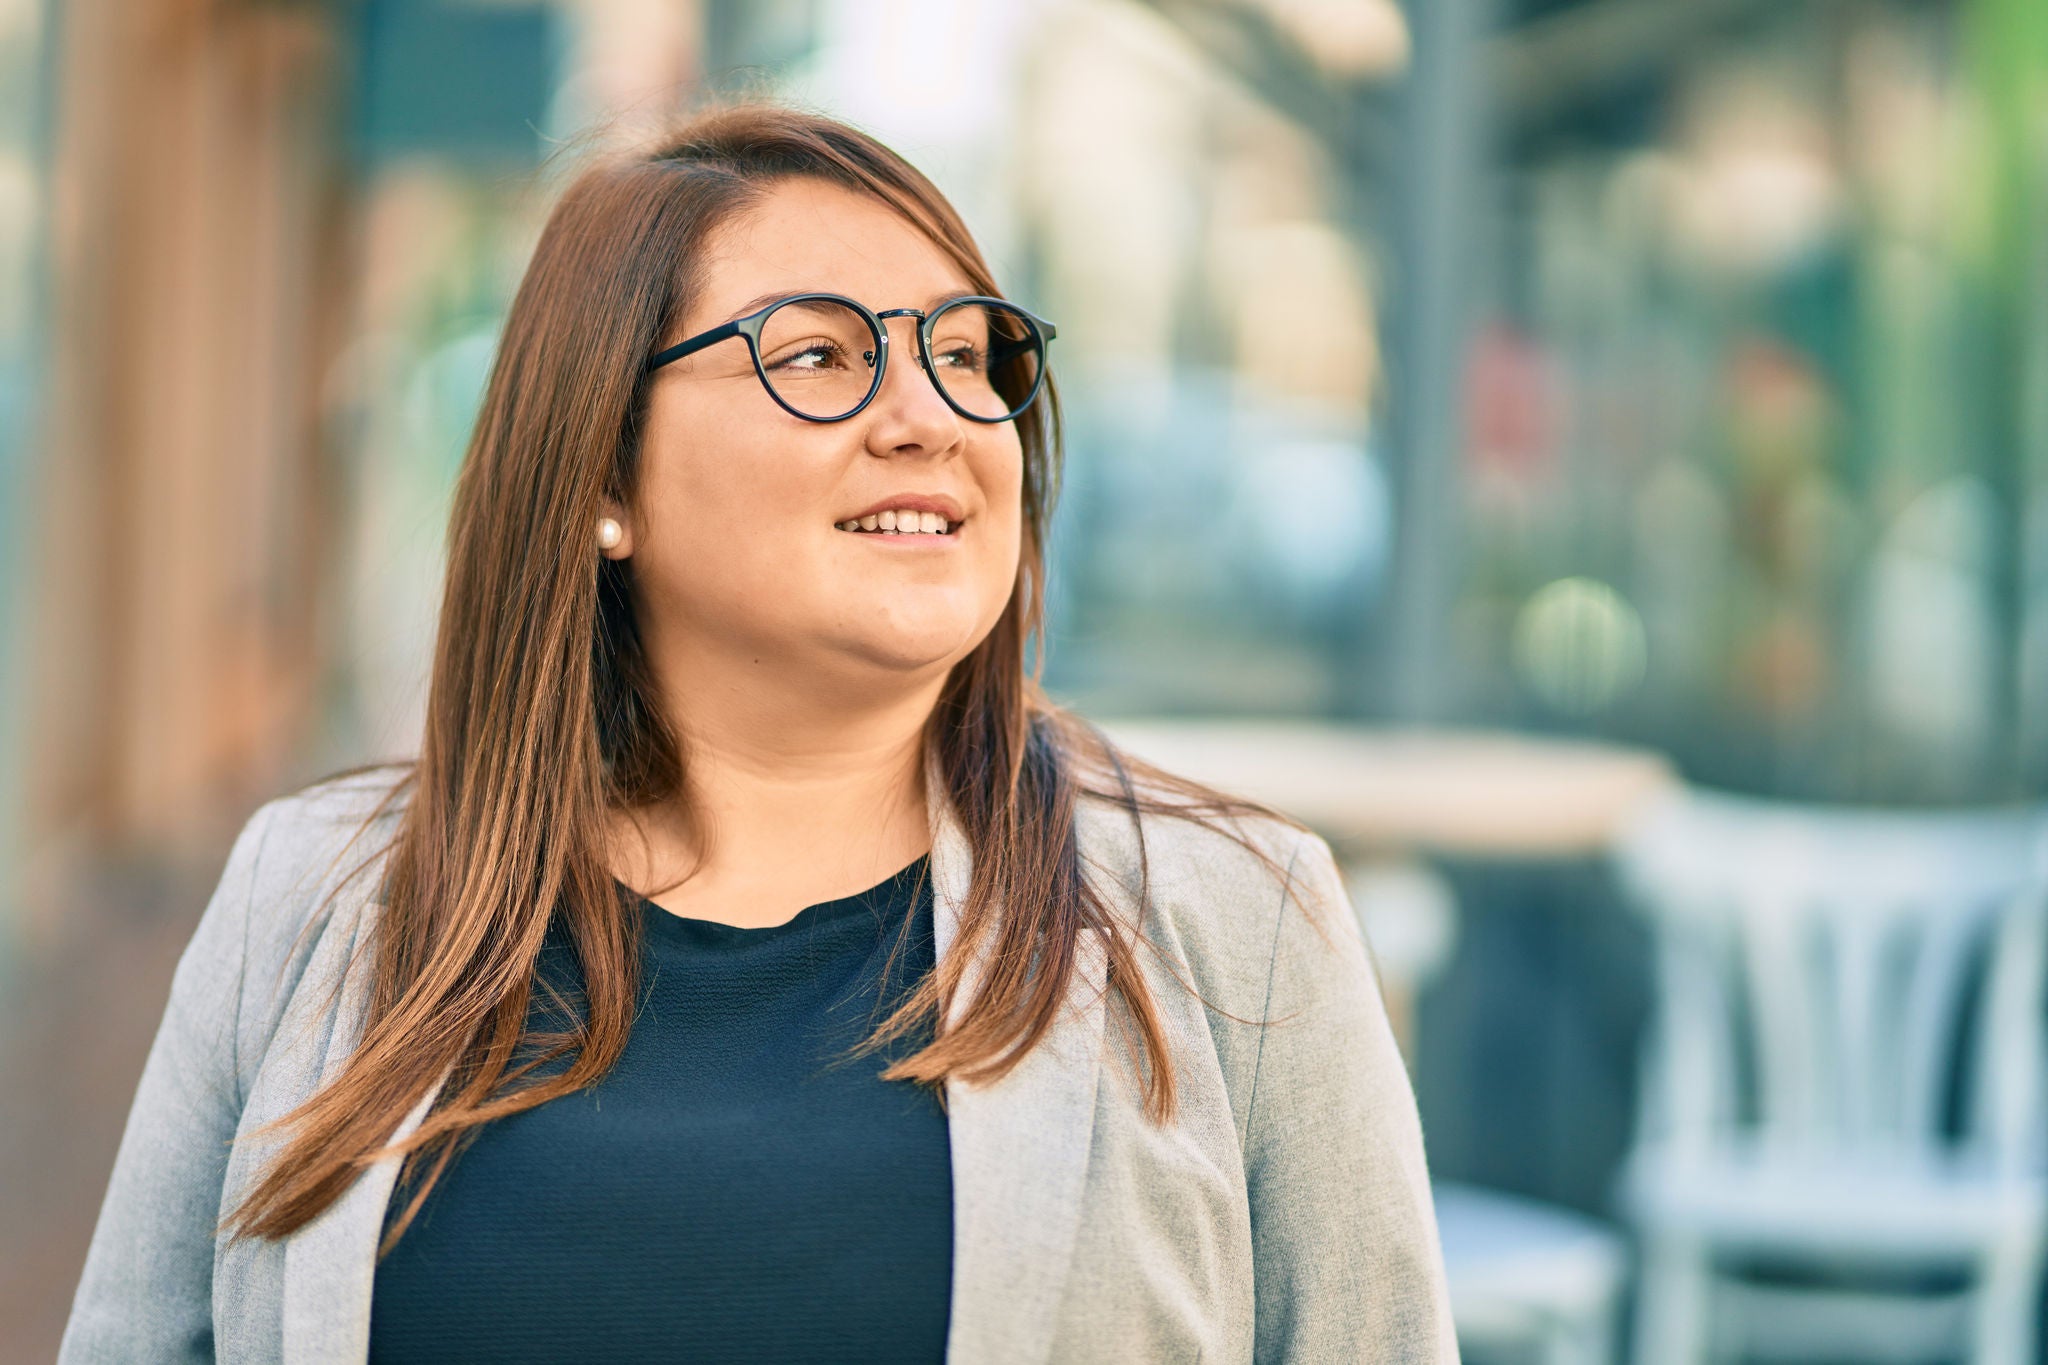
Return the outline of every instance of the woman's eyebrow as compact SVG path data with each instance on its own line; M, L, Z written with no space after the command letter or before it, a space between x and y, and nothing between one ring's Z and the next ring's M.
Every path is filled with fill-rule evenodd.
M714 327L748 315L775 302L805 294L820 293L844 293L839 290L816 288L776 289L757 296L740 305ZM976 290L967 286L955 286L933 295L923 305L921 311L931 312L942 303L975 294Z

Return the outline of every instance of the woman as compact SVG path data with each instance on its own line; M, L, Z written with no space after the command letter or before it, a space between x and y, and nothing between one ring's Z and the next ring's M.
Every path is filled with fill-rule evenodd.
M357 769L266 805L245 827L178 971L124 1136L63 1347L63 1360L778 1359L1007 1361L1442 1361L1456 1359L1416 1111L1328 844L1288 818L1126 759L1042 694L1024 653L1040 622L1045 537L1057 472L1058 403L1043 366L1052 325L1004 301L959 216L924 177L875 140L829 119L753 102L700 113L653 148L587 167L554 209L514 302L459 483L422 753L402 770Z

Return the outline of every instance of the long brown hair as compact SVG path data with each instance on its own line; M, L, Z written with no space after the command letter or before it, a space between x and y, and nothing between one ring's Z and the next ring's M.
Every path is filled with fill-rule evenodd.
M619 894L607 854L608 812L684 798L685 750L668 724L634 622L631 562L594 555L589 537L605 496L632 507L646 392L640 364L680 327L708 234L788 176L817 176L878 198L924 232L983 294L1001 295L963 220L924 175L866 133L816 113L753 98L706 106L636 151L595 156L554 205L514 299L454 494L447 568L422 745L378 808L404 802L384 862L370 996L361 1039L332 1083L271 1125L291 1134L230 1218L236 1236L284 1237L317 1216L374 1160L402 1151L410 1201L379 1247L388 1253L449 1161L482 1124L596 1083L619 1058L631 1028L639 969L635 907ZM1102 930L1108 987L1121 999L1120 1029L1142 1049L1145 1114L1163 1125L1178 1112L1166 1037L1138 966L1135 932L1084 879L1075 828L1081 796L1213 824L1287 878L1271 855L1228 823L1238 815L1299 822L1120 754L1097 729L1047 699L1026 646L1042 633L1044 548L1060 467L1060 400L1049 376L1039 402L1015 420L1024 451L1020 566L1010 602L986 638L951 671L922 737L972 849L972 878L951 950L862 1046L947 1018L971 947L991 939L986 980L958 1022L880 1074L942 1090L948 1075L981 1082L1004 1076L1056 1021L1084 930ZM584 974L584 1007L561 1034L530 1029L536 963L552 916L559 916ZM392 1148L385 1141L446 1070L450 1077L418 1129ZM567 1052L567 1068L519 1088L508 1084Z

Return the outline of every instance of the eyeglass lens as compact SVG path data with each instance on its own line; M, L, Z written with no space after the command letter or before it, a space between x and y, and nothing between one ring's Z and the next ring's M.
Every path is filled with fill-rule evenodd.
M865 399L873 381L877 344L867 320L855 309L828 300L802 299L783 304L764 319L760 339L761 369L775 395L793 411L828 421L847 415ZM1002 420L1021 411L1032 394L1042 360L1042 344L1037 329L1022 313L997 305L966 302L946 309L934 324L930 344L933 378L956 407L982 420Z

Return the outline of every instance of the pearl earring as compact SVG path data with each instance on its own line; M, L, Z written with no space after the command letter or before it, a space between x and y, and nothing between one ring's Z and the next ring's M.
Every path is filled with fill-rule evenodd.
M616 547L623 538L623 528L617 519L609 517L599 518L597 538L601 547L608 550Z

